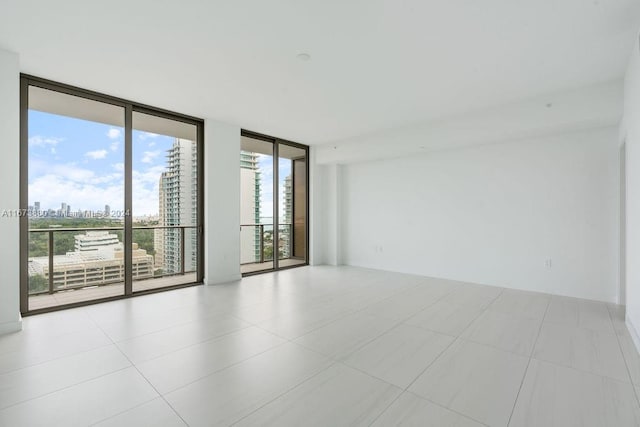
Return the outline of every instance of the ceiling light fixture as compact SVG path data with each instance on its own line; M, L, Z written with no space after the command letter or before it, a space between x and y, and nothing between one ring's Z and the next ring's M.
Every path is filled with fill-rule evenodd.
M298 54L297 54L296 58L301 61L306 62L310 60L311 58L311 56L307 53L300 53Z

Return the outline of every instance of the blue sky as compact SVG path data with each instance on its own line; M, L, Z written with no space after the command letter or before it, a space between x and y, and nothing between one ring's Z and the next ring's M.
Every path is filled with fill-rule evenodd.
M273 157L268 155L258 155L258 166L261 172L261 198L260 209L262 218L268 218L272 220L273 214ZM291 159L279 158L279 185L280 189L279 198L279 203L280 219L282 220L284 216L284 183L285 179L291 172Z
M59 209L62 202L71 205L72 211L85 210L102 211L107 204L113 211L122 211L124 206L124 128L31 110L29 114L29 206L39 201L42 209ZM176 138L133 130L133 216L154 215L158 213L158 187L160 174L166 169L165 154ZM261 217L272 217L273 177L273 157L261 155L259 161L262 183ZM291 173L291 160L280 158L280 188L284 187L284 179ZM284 207L282 190L279 205Z
M29 115L29 206L39 200L42 209L58 209L63 201L71 205L72 211L83 210L103 210L105 205L109 205L113 211L124 210L124 129L120 127L30 110ZM174 138L134 130L133 163L133 216L154 215L158 213L158 182L161 172L165 170L165 153L172 145Z

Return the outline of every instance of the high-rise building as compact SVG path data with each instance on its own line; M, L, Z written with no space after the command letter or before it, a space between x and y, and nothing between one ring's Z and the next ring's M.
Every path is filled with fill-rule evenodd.
M290 258L290 249L293 227L293 195L292 176L288 175L284 180L283 209L284 210L283 223L280 227L281 232L280 237L280 245L283 258Z
M246 226L241 228L241 264L259 262L261 249L260 245L261 235L261 227L251 225L260 223L260 194L261 186L260 171L258 165L258 154L253 152L241 151L240 160L241 186L240 220L241 224Z
M105 205L104 213L106 218L110 218L111 214L110 206L109 205Z
M197 145L195 141L183 139L176 139L171 149L166 152L167 164L166 171L161 175L159 194L159 221L161 226L197 226ZM195 271L197 267L197 228L186 228L182 230L178 227L167 229L153 237L162 245L161 256L163 269L165 274L181 273L182 257L182 236L184 236L184 271Z
M155 267L161 269L165 269L165 259L164 255L165 239L165 229L159 228L154 229L154 247L156 252L155 257ZM166 185L167 181L167 172L163 172L159 179L159 199L158 222L160 226L164 226L166 223L166 216L165 195L167 191Z
M284 224L292 224L292 209L293 203L292 180L292 176L288 175L284 180Z

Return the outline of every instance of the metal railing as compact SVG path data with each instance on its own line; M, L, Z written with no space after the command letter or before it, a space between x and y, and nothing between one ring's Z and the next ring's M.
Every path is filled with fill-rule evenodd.
M241 265L250 264L261 263L273 261L273 257L276 253L274 246L274 241L273 228L274 224L270 223L256 223L254 224L240 224L240 230L241 232L248 227L253 227L256 231L252 246L255 252L256 242L258 247L257 251L258 253L254 260L249 262L241 262ZM292 241L291 237L292 223L280 223L278 226L279 243L280 247L277 249L278 259L286 259L291 257L292 249ZM265 249L272 248L271 255L265 255ZM246 251L248 248L241 248Z
M124 227L99 227L77 228L67 228L62 227L56 228L29 229L29 235L40 234L46 234L48 264L46 272L48 289L34 292L29 289L29 295L36 295L45 293L52 294L58 291L108 285L124 281L124 249L123 251L122 264L120 268L116 279L97 281L89 285L86 282L86 268L85 271L85 283L78 285L71 285L65 284L60 290L60 287L56 288L55 249L55 240L54 235L57 233L72 233L94 231L110 232L112 231L124 233ZM144 230L179 230L179 269L168 274L155 275L155 257L150 266L151 274L149 277L134 277L134 280L140 280L182 275L186 274L185 267L185 261L187 257L185 255L186 229L198 230L199 226L182 226L132 226L132 232L135 236L135 231ZM29 250L29 262L39 257L31 255L31 249ZM154 235L154 253L158 250L155 246L155 232ZM193 245L197 241L197 237L193 237ZM105 265L104 268L103 276L107 275ZM132 243L136 243L135 241L132 235ZM118 243L122 243L119 236ZM120 260L120 258L113 258L113 260ZM119 265L114 265L111 267L119 267ZM109 261L112 259L105 259L104 261ZM30 281L32 276L30 273L29 277ZM78 251L78 253L83 253L83 251ZM89 253L92 251L88 251L84 253ZM167 238L166 234L163 238ZM97 259L94 261L101 261Z

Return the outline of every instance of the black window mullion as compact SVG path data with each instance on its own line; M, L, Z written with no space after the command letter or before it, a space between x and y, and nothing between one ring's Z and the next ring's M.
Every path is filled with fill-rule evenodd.
M124 279L125 295L132 295L133 291L133 281L132 274L133 270L132 266L133 262L132 245L133 240L132 237L132 191L133 159L133 150L132 141L133 125L132 121L133 110L132 105L125 105L125 143L124 147L125 153L125 195L124 208L125 212L124 223L124 257L125 261L124 270Z
M274 262L273 266L275 271L279 269L279 242L280 238L279 227L279 219L278 215L279 209L279 144L276 140L274 144L273 185L273 225L273 256Z

